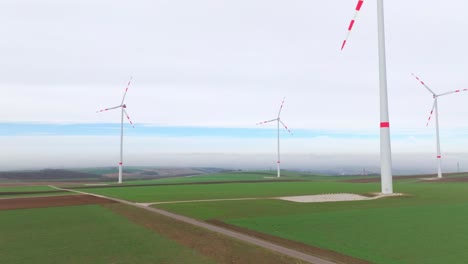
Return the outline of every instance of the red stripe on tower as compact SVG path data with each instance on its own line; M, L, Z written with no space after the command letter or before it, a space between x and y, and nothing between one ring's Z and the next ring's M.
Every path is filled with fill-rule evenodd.
M439 159L442 157L440 155L436 157Z
M389 126L389 122L381 122L380 125L381 128L389 128L390 124Z
M119 165L123 165L123 163L121 162L119 162Z

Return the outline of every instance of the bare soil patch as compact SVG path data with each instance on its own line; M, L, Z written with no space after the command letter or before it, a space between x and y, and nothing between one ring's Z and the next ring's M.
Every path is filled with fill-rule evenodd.
M286 239L274 236L256 231L228 224L218 220L207 220L208 223L216 225L225 228L238 232L246 234L255 237L289 248L308 254L321 257L322 258L330 260L337 263L348 264L372 264L364 260L359 259L344 255L334 251L325 249Z
M64 206L89 205L87 204L102 204L117 203L114 201L88 195L67 195L63 196L37 197L22 198L2 199L0 201L0 210L26 209L35 208L55 207Z
M159 214L154 213L132 206L117 203L115 204L106 204L105 207L117 213L126 217L136 223L156 232L161 235L175 241L200 253L212 259L217 263L224 264L242 263L243 264L257 264L261 263L276 264L301 264L306 262L295 259L246 243L240 241L205 229L181 222Z

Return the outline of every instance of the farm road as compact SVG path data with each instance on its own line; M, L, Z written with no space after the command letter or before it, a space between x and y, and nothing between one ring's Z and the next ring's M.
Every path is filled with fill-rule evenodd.
M50 185L50 187L60 190L68 191L81 194L90 195L95 197L104 198L137 207L157 213L171 218L180 221L213 231L239 240L265 248L272 251L276 252L304 261L315 264L338 264L331 261L307 254L281 246L259 239L223 228L203 222L187 217L162 210L131 202L124 200L84 192L61 188Z

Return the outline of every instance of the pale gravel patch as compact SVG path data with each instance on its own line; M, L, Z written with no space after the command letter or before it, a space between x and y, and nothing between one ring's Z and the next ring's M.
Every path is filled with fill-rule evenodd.
M404 195L399 193L389 194L375 193L373 197L368 197L356 194L346 193L336 193L332 194L328 194L310 195L300 196L280 197L277 199L283 200L302 203L309 203L328 202L351 201L373 200L385 197L399 196Z

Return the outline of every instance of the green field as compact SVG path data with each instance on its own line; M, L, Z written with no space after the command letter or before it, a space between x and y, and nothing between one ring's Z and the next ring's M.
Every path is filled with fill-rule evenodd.
M269 198L274 197L343 192L363 194L380 191L380 183L352 183L338 182L344 177L335 177L290 175L284 179L302 179L302 182L286 182L282 181L266 182L203 184L188 184L193 181L207 181L256 180L264 178L264 174L230 173L225 174L169 179L173 183L188 183L183 185L129 186L118 188L87 188L82 191L90 192L137 202L155 202L239 198L260 198L256 200L177 203L153 205L159 208L202 220L219 220L229 224L322 248L329 249L340 253L376 263L397 264L468 263L465 238L468 234L468 183L423 183L411 178L394 182L394 191L408 194L406 196L354 202L308 203L295 203Z
M156 207L204 220L217 219L231 224L320 247L330 249L344 254L378 263L393 264L468 263L468 253L465 249L468 232L468 184L463 183L413 183L403 182L395 184L395 191L409 193L411 197L389 198L369 201L351 202L316 203L305 204L276 200L233 201L169 204L157 205ZM355 192L358 186L373 189L378 188L378 184L347 184L335 183L344 192ZM322 182L320 186L326 193L332 188L326 188ZM281 186L288 183L274 183Z
M0 186L0 193L7 192L33 192L48 191L52 191L57 190L53 188L48 186L11 186L6 187Z
M82 206L59 207L21 210L10 210L0 211L0 264L19 263L153 263L213 263L195 252L144 228L131 222L126 218L116 214L105 208L95 205Z
M304 173L289 171L281 171L281 178L277 178L276 171L263 171L261 172L234 172L210 174L204 175L188 176L164 178L159 179L130 181L125 182L123 183L128 185L143 184L152 184L175 183L185 183L223 181L269 181L273 180L276 181L299 180L328 181L336 181L342 179L364 178L367 176L332 176L334 177L326 176L322 176Z
M10 187L0 187L0 199L20 197L28 197L45 196L66 195L70 193L63 191L59 191L51 187L47 186L12 186Z
M201 184L188 185L148 186L109 188L94 188L80 189L83 191L127 200L137 202L152 202L175 201L206 199L248 198L256 197L260 198L297 195L302 195L340 192L344 190L355 193L379 192L379 185L374 183L368 184L356 184L336 182L318 182L308 181L306 182L282 182L248 183Z

